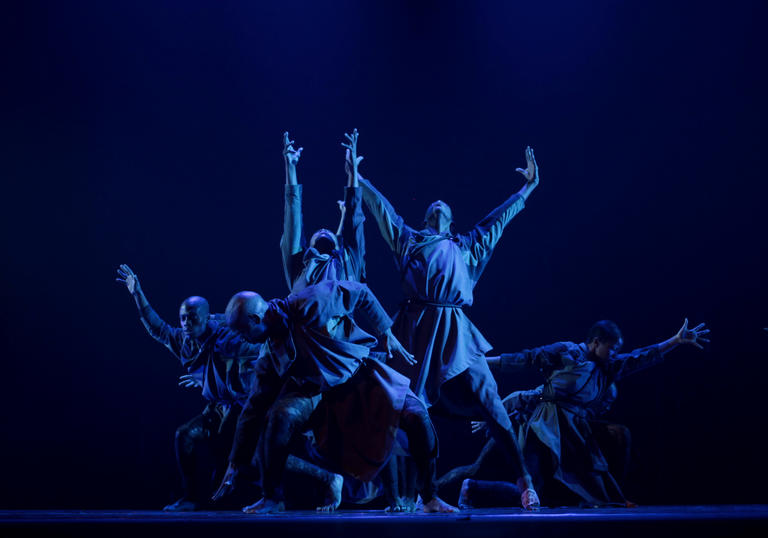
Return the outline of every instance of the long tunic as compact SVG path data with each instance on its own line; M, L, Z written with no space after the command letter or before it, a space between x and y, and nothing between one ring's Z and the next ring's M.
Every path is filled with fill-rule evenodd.
M150 306L146 306L140 313L140 319L151 336L169 350L181 363L188 373L196 377L202 384L202 395L208 401L227 406L233 403L243 404L248 396L254 374L254 365L261 351L261 345L248 343L228 327L219 317L211 316L206 329L200 338L192 338L186 335L182 329L171 326L160 318Z
M406 225L386 198L367 181L361 179L364 201L377 223L385 241L393 251L400 276L402 290L406 298L395 318L393 333L418 360L416 366L409 366L402 361L397 363L397 368L411 379L413 391L429 406L438 401L441 385L469 368L473 363L479 368L485 369L483 357L492 347L465 314L464 308L473 304L473 289L481 276L505 227L514 216L524 208L524 198L516 193L483 219L470 231L462 234L438 233L430 229L416 230Z
M519 434L524 450L528 449L530 436L535 436L552 455L555 462L554 478L589 504L602 504L624 501L624 497L618 485L609 471L607 462L597 443L590 426L590 420L601 415L616 398L616 387L614 382L634 372L660 362L663 357L658 344L614 356L604 366L589 359L587 345L561 342L512 354L501 354L500 372L510 372L523 367L537 367L546 377L545 384L533 390L513 393L504 400L505 408L519 419Z
M270 336L264 345L251 398L256 402L265 391L274 391L276 383L286 383L307 395L322 394L322 401L313 425L318 448L329 461L333 461L349 475L364 480L371 480L388 458L408 390L408 379L371 357L370 349L376 345L376 338L359 328L352 315L362 311L378 331L385 332L391 325L392 321L366 285L356 282L327 280L304 288L286 298L270 301L264 321L268 326ZM248 461L253 451L260 427L262 410L248 405L242 415L231 460L240 463Z
M280 243L285 277L290 291L295 293L310 285L315 284L323 280L342 280L365 281L364 257L365 251L363 224L365 219L362 209L361 199L362 195L359 187L345 187L345 204L346 208L339 248L330 254L321 254L314 248L308 247L303 231L302 202L302 185L286 184L285 189L284 228Z

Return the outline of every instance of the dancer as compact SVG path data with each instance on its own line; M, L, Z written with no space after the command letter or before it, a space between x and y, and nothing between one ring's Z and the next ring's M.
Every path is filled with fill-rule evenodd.
M516 372L522 367L537 368L547 377L545 383L533 390L514 392L503 401L518 428L526 459L547 504L571 504L575 501L594 506L611 504L630 505L610 471L592 422L607 410L616 398L615 382L637 371L661 362L665 354L681 344L690 344L701 349L701 342L710 342L705 336L710 332L703 323L690 329L687 318L678 333L668 340L624 354L617 354L623 343L622 335L615 323L605 320L592 325L585 343L562 342L516 353L486 358L491 368L503 373ZM499 501L512 484L486 484L465 480L459 502L466 507L476 503L474 497L493 491ZM625 431L614 427L613 435L626 435ZM482 451L487 455L491 452L490 441ZM477 430L483 425L474 425Z
M355 128L352 134L345 134L348 143L341 144L346 148L345 168L348 178L342 210L342 221L339 227L340 235L327 229L320 229L313 234L307 248L303 232L302 201L302 187L297 178L297 166L303 147L295 150L287 132L283 134L285 167L286 172L284 222L283 234L280 241L285 277L291 292L298 292L307 286L323 280L344 280L365 281L364 252L365 247L363 229L364 217L361 201L361 191L358 185L358 167L363 158L357 155L358 132Z
M203 396L208 402L202 413L177 429L175 438L176 458L183 485L184 495L175 502L165 507L165 511L192 511L204 507L210 495L211 484L198 472L198 456L204 448L213 454L215 474L219 478L226 466L228 449L234 435L237 418L248 396L254 365L260 351L260 344L247 343L220 319L212 319L207 301L203 297L193 296L185 299L179 310L180 328L172 327L160 318L150 305L140 285L138 277L125 263L119 269L117 281L123 283L134 298L143 324L152 337L167 348L181 363L187 373L181 377L181 386L201 388Z
M468 318L463 309L472 305L474 288L506 226L523 207L527 198L539 183L539 174L533 151L529 146L526 151L527 169L517 169L526 179L525 185L482 220L469 233L455 234L452 230L452 210L446 203L439 200L430 205L425 216L424 227L419 231L405 224L389 202L370 182L360 178L365 203L378 225L384 239L394 252L405 300L395 318L392 331L414 354L418 362L414 365L394 363L399 370L410 378L413 391L428 405L439 412L466 417L480 418L489 424L491 434L505 449L513 472L519 477L522 493L522 505L527 509L535 509L539 502L497 390L496 384L485 361L485 355L492 347Z
M250 513L269 513L284 509L280 485L289 439L308 425L310 415L314 414L314 431L318 449L330 464L363 482L375 477L388 460L397 427L406 433L411 452L418 465L425 512L443 512L456 510L438 498L434 485L435 461L437 445L434 430L425 407L408 388L408 379L368 356L377 339L358 327L351 314L363 311L382 336L388 355L413 360L390 330L391 321L377 300L366 286L357 282L324 280L284 299L267 302L254 292L242 292L234 296L227 307L228 323L251 342L264 342L265 349L248 402L239 419L228 470L215 498L233 489L241 466L249 464L262 431L264 437L261 456L263 498L243 511Z

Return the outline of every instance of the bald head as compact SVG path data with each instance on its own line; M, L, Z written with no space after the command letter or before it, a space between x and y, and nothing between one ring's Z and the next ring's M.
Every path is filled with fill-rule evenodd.
M180 324L185 334L190 337L197 338L203 334L206 330L209 317L209 304L205 298L197 296L191 296L184 300L179 311Z
M266 327L263 320L268 308L268 303L257 293L250 291L241 291L233 296L230 300L226 308L225 316L229 327L238 332L247 340L254 342L262 341L266 336Z

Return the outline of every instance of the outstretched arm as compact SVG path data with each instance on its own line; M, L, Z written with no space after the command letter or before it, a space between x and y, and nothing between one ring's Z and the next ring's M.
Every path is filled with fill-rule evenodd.
M369 211L376 221L383 238L396 255L401 255L401 245L405 243L404 239L414 231L405 224L403 219L396 212L394 208L386 198L367 180L358 174L359 182L362 189L363 199Z
M662 361L665 354L682 344L690 344L702 350L701 342L708 343L709 339L705 336L710 332L702 323L693 328L688 328L688 319L686 318L681 328L676 335L658 344L635 350L627 354L621 354L611 359L611 365L616 373L616 379L619 379L653 365Z
M480 221L467 236L470 250L470 258L469 263L474 280L478 280L486 265L507 224L525 207L525 201L539 183L539 174L532 148L526 147L527 169L516 168L516 171L522 174L526 179L526 183L518 192L514 194Z
M171 348L171 342L174 338L176 330L170 327L166 322L161 319L150 305L139 283L138 276L134 273L130 267L125 264L121 264L117 271L118 275L117 281L124 284L135 300L140 316L142 322L149 333L153 338L167 347Z
M297 165L303 148L295 150L293 146L294 142L290 139L287 131L283 135L286 185L285 186L284 227L280 243L284 271L289 288L291 288L295 277L300 268L301 260L297 260L299 254L302 250L302 188L297 181Z
M501 373L506 373L518 371L525 368L536 368L542 370L550 370L559 368L564 365L564 358L573 344L562 342L558 342L553 344L514 353L505 353L498 356L490 356L485 358L490 368Z

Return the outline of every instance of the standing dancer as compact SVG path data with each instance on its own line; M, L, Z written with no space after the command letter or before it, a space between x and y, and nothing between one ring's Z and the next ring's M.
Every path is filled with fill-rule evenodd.
M474 288L507 224L524 207L525 201L540 181L533 151L529 146L526 150L527 169L517 169L526 179L525 186L482 220L469 233L457 234L452 233L452 211L447 204L439 200L430 205L425 216L424 228L418 231L405 224L386 198L367 181L360 177L365 204L377 222L384 239L394 252L405 300L396 316L393 331L406 347L413 352L418 362L415 366L404 362L397 367L410 378L413 391L427 404L444 413L466 417L481 417L489 426L492 436L506 449L513 472L517 474L522 489L521 502L526 509L535 509L539 503L531 478L525 467L519 447L511 430L511 424L497 391L497 385L485 361L485 355L492 347L464 313L463 308L472 305Z

